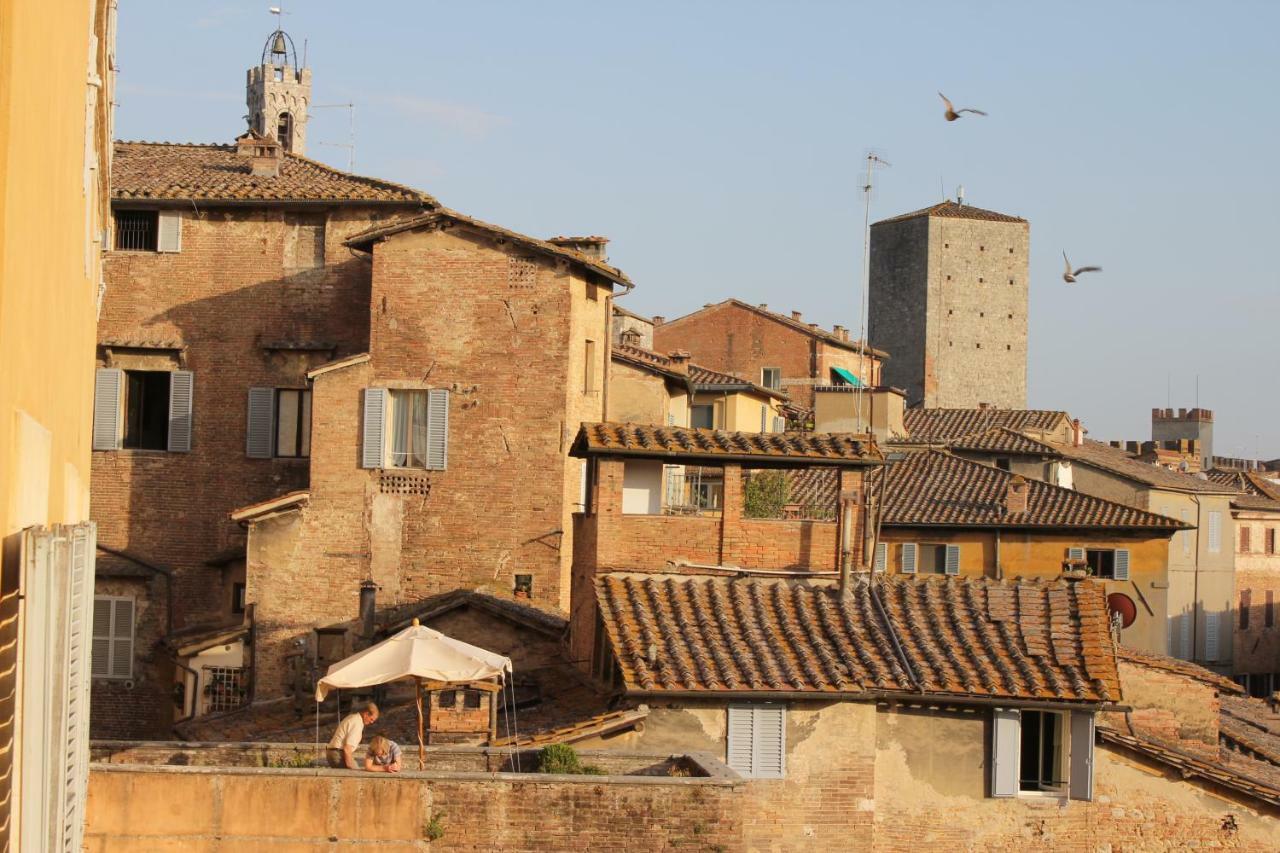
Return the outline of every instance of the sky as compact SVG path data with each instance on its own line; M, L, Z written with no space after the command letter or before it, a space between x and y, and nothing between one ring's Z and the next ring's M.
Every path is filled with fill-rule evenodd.
M859 328L865 155L873 150L892 165L876 173L872 221L937 203L963 185L966 203L1028 218L1031 224L1029 407L1067 409L1100 439L1149 439L1151 407L1200 405L1214 410L1216 455L1280 458L1280 208L1278 3L1107 2L1031 3L481 2L296 0L285 5L284 25L313 70L313 104L355 104L355 171L424 189L455 210L532 235L599 234L610 237L609 255L638 285L622 304L634 311L671 318L731 296L805 314L805 321ZM265 2L122 0L118 20L118 138L228 143L245 128L244 80L276 23ZM308 155L347 168L350 110L314 108L308 131ZM1078 264L1100 264L1105 270L1070 287L1061 280L1063 250ZM937 91L990 115L943 122Z

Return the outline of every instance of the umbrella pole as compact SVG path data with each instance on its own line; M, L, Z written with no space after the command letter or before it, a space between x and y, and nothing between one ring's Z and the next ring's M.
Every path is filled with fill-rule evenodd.
M415 679L415 695L418 723L419 767L420 771L425 769L424 728L423 702L422 699L422 683L421 679Z

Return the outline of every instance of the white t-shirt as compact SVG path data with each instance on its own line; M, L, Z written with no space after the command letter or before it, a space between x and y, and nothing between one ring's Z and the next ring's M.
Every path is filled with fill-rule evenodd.
M354 751L359 745L363 736L364 724L360 713L352 713L341 720L327 747L334 749L343 749L345 745Z

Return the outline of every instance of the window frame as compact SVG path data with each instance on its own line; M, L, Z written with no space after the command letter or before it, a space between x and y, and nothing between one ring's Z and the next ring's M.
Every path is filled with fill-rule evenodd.
M770 390L781 391L782 367L761 367L761 386ZM772 383L768 380L771 374L775 377L776 381Z
M690 424L692 428L699 429L717 429L716 416L716 407L714 403L696 403L690 405ZM698 414L699 410L709 410L710 414L710 426L698 426Z
M306 459L310 457L311 440L312 388L279 387L274 389L272 405L272 458L293 459ZM282 393L298 393L294 441L297 452L293 454L285 454L280 452L281 403ZM305 453L301 450L305 438Z
M154 253L158 251L159 239L159 222L160 218L158 209L144 209L126 208L113 211L112 224L113 230L112 251L125 252ZM149 230L140 242L145 245L122 245L122 238L125 233L133 233L131 229L122 228L122 219L133 219L140 222L144 218L148 221Z
M91 678L95 680L133 681L134 661L136 654L137 614L137 600L135 596L98 594L95 592L93 602L95 614L99 602L109 602L110 617L107 635L98 635L93 624L96 620L91 617L90 633L91 637ZM116 647L118 643L124 642L125 638L117 636L116 628L117 602L126 601L130 603L129 647L128 670L124 675L113 671L116 660ZM107 674L93 673L92 646L96 640L106 640L108 644L107 649Z
M725 763L745 779L786 779L786 748L787 704L776 703L731 703L726 709ZM780 716L778 759L778 770L759 768L761 731L765 726L775 713ZM750 754L750 766L746 768L733 765L735 746L741 747L735 736L735 715L749 714L750 739L746 746Z
M428 420L422 424L421 429L425 446L430 444L426 434L429 428L429 417L426 412L427 400L427 389L388 389L387 412L389 425L384 464L385 469L416 470L427 470L426 446L416 453L412 445L412 439L415 429L411 400L415 396L421 396L423 403L423 416ZM410 405L406 428L408 433L406 437L407 449L402 452L405 458L405 464L397 464L396 459L398 452L396 439L400 421L398 409L406 404ZM416 455L422 464L408 464Z
M1066 796L1069 790L1070 774L1069 736L1068 732L1069 720L1067 712L1044 709L1019 709L1019 752L1018 797L1035 797L1048 796L1058 798ZM1043 727L1037 740L1038 763L1040 767L1036 780L1024 780L1022 772L1024 754L1022 750L1026 740L1027 721L1030 714L1040 719L1050 718L1054 720L1054 743L1050 745L1057 765L1057 775L1064 778L1044 782L1044 762L1046 742ZM1035 788L1025 787L1030 782Z
M123 375L121 409L121 426L120 447L125 450L168 451L170 428L170 411L172 395L172 371L126 369L122 371ZM143 443L142 435L151 428L144 425L146 410L156 406L162 407L163 433L159 438L158 446L151 446ZM157 378L164 376L165 390L161 402L148 402L149 383L158 383ZM134 412L135 398L139 410L135 418ZM135 380L141 392L135 395ZM153 411L152 416L158 417Z

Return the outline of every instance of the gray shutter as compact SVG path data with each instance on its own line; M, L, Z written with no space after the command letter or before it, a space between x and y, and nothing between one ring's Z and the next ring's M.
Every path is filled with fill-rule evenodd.
M364 394L363 433L361 467L367 469L379 469L385 466L385 434L388 391L383 388L366 388Z
M1205 641L1204 645L1206 661L1217 661L1219 657L1219 614L1215 612L1205 612Z
M887 563L887 555L888 543L881 542L875 546L873 562L873 570L879 572L885 572Z
M193 390L193 374L189 371L180 370L171 372L169 408L168 452L187 452L191 451L192 433Z
M112 628L112 649L110 659L111 677L126 679L132 678L133 654L134 603L132 599L121 598L114 601Z
M275 423L275 388L253 387L248 390L248 401L246 455L251 458L271 458L273 454Z
M92 438L92 450L118 450L121 445L121 426L123 371L117 368L101 368L96 371L94 399L94 418Z
M449 434L448 417L449 391L445 389L433 389L428 391L427 410L428 420L426 466L427 470L447 470L448 432Z
M112 600L107 598L95 598L92 619L92 636L91 669L93 677L109 677L111 673L110 665L111 639Z
M901 547L902 551L901 556L901 572L907 574L912 574L916 572L917 560L917 543L903 543Z
M1094 715L1088 712L1070 712L1070 760L1069 799L1091 801L1093 798L1094 743Z
M1120 581L1125 581L1129 580L1130 560L1130 551L1127 549L1117 549L1114 554L1114 579Z
M780 705L759 706L754 709L753 750L753 777L758 778L783 778L785 766L785 707Z
M1017 795L1020 760L1020 712L1015 709L993 709L991 761L991 797L1013 797Z
M1179 657L1189 660L1193 657L1193 650L1191 647L1191 624L1195 617L1194 607L1191 612L1182 614L1179 618L1181 619L1180 630Z
M960 546L956 545L947 545L945 548L945 574L954 576L959 574L959 566Z
M1083 561L1085 558L1085 549L1082 547L1070 547L1068 550L1068 560L1073 561Z
M159 211L157 218L157 252L163 252L176 253L181 251L182 221L182 215L180 211Z
M754 709L746 706L729 706L728 712L726 764L744 777L751 777L753 768L753 749Z

